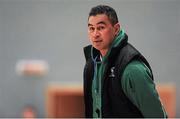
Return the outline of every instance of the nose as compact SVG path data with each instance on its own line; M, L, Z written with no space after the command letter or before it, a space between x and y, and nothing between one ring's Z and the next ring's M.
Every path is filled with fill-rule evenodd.
M96 30L98 29L94 30L93 34L92 34L94 38L96 38L100 36L100 34L98 30Z

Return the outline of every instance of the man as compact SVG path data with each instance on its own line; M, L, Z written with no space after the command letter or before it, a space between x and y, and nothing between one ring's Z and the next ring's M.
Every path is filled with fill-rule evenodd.
M121 27L118 21L116 13L114 9L108 6L103 5L99 5L92 8L89 14L88 21L88 34L90 41L92 45L90 45L84 48L85 55L86 59L86 64L84 70L84 89L85 109L85 113L86 117L166 117L166 113L159 99L159 97L154 84L152 72L150 66L144 57L131 45L127 42L128 36Z

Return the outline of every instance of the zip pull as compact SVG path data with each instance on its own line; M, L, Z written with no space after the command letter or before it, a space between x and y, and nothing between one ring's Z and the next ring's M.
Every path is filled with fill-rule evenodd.
M96 109L96 113L98 114L98 118L100 118L100 110L98 109Z

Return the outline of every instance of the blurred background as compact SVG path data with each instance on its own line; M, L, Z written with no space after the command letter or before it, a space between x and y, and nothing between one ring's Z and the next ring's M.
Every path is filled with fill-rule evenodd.
M87 35L87 19L90 8L99 4L104 4L112 6L117 12L121 25L125 30L129 37L129 42L135 46L148 60L152 67L156 84L172 84L176 89L176 100L180 100L180 90L179 86L180 82L180 20L180 0L96 0L0 0L0 117L20 117L25 107L31 105L36 112L36 117L46 117L46 90L49 85L78 85L82 86L83 82L83 67L85 63L83 52L83 47L89 44L89 41ZM22 60L29 61L39 60L46 63L45 64L48 68L45 74L36 76L21 75L17 72L23 72L17 66ZM180 102L176 102L176 117L180 117Z

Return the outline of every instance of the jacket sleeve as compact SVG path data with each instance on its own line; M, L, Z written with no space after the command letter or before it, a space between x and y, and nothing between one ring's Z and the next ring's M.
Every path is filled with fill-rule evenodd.
M127 97L131 100L134 105L136 105L146 119L146 117L149 118L154 117L163 118L167 117L167 113L165 111L163 106L160 101L159 96L155 87L155 83L154 82L151 78L151 74L149 69L144 65L146 64L139 62L141 61L134 61L129 64L128 64L123 73L121 82L123 90Z

